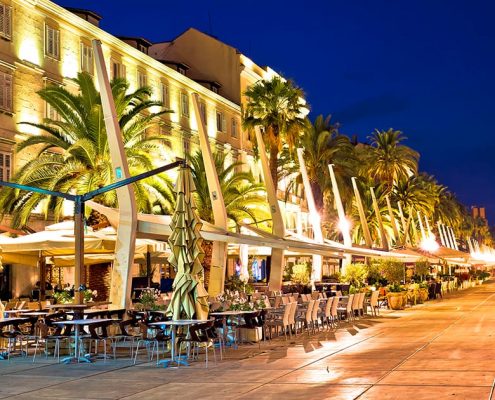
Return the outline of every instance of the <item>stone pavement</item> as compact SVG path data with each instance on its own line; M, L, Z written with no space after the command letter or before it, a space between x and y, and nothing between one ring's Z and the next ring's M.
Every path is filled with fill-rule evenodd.
M157 368L154 364L144 363L134 366L126 359L99 361L93 364L59 365L42 357L34 365L27 358L16 358L10 361L0 361L0 398L42 400L46 398L59 399L236 399L414 399L489 399L495 376L495 283L490 282L478 287L457 292L443 299L401 311L382 313L381 317L360 319L351 324L343 324L337 331L325 331L313 336L301 335L291 340L278 339L263 345L243 345L238 350L228 349L225 359L205 370L203 362L196 362L190 367L170 369Z

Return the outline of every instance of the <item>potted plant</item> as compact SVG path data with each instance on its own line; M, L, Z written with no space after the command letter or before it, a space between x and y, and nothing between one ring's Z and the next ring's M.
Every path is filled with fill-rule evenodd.
M388 291L387 296L388 304L391 309L396 310L404 309L407 302L407 292L403 286L397 283L388 286Z

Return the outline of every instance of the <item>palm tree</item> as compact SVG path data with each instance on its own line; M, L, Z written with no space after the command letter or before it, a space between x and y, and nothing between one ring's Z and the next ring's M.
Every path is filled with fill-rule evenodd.
M224 199L227 215L232 224L232 229L239 230L241 225L247 223L252 223L257 224L268 219L269 215L268 211L264 185L256 182L254 177L251 172L241 172L237 170L244 164L240 162L235 162L229 165L225 165L226 155L220 151L213 154L219 181ZM213 222L213 211L208 186L202 153L198 150L189 160L192 170L194 183L196 187L195 198L197 209L201 219L209 222Z
M275 75L271 80L261 80L248 88L244 94L247 100L243 116L243 127L252 133L255 126L262 126L264 130L263 135L265 144L270 154L270 173L276 187L277 185L278 155L285 143L291 150L306 123L304 115L306 110L304 103L302 90L289 81L284 80Z
M351 191L350 184L354 171L354 148L347 136L339 134L338 129L340 125L330 123L331 115L324 118L320 114L315 120L313 124L308 124L299 141L299 146L304 149L304 159L312 191L314 196L317 209L321 212L324 207L324 194L331 192L328 164L334 164L334 170L340 189L343 190L343 197L348 198Z
M100 95L96 89L92 77L86 73L80 73L75 81L78 86L79 94L73 94L63 87L49 86L39 91L38 95L57 112L60 118L56 119L44 119L43 123L21 122L41 130L43 134L29 137L17 145L17 152L27 149L36 150L36 155L19 169L12 180L18 183L61 192L85 193L107 185L114 181ZM125 79L114 79L111 84L117 115L131 174L134 175L154 168L153 157L161 148L161 138L146 136L146 129L157 123L159 116L170 111L161 108L162 102L150 100L151 91L150 87L142 87L128 94L129 84ZM25 225L33 209L44 199L44 215L53 210L56 220L61 215L63 199L34 193L22 194L17 190L3 189L0 195L0 207L3 213L13 214L13 226ZM173 194L169 179L164 175L150 177L134 184L138 209L142 212L168 213L173 210ZM111 207L117 207L117 200L115 190L99 196L96 201ZM160 107L159 112L151 112L151 107Z
M370 188L372 182L360 179L356 181L360 195L364 210L366 222L370 231L372 241L378 246L381 242L380 227L377 216L375 213ZM385 196L387 195L387 191L385 185L381 184L382 185L376 185L374 189L379 211L385 231L388 237L392 236L393 232L390 218L386 204ZM363 227L359 216L359 212L356 199L354 199L350 214L352 222L352 235L354 244L364 241L364 236Z
M396 181L402 179L407 179L408 177L417 173L418 167L419 153L408 147L400 143L406 139L401 132L391 128L386 131L381 131L377 130L369 137L371 148L367 155L368 159L368 172L375 181L385 183L390 191Z

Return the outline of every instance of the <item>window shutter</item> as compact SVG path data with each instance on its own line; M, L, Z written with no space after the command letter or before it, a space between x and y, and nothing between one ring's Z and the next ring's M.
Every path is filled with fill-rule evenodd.
M11 155L9 154L5 154L4 157L5 160L3 166L4 164L4 170L3 177L4 175L4 180L10 180L11 162Z
M4 5L4 32L6 37L10 39L11 38L12 28L12 8Z
M5 93L4 102L4 106L8 111L12 111L12 92L13 88L12 81L12 76L8 74L4 74L4 87Z
M5 91L6 93L5 86L5 75L4 73L0 73L0 108L5 109Z
M54 30L54 57L58 59L60 58L60 31L58 30Z

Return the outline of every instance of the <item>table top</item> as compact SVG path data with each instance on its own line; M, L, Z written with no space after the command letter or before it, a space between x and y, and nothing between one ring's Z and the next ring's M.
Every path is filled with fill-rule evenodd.
M229 311L215 312L210 313L210 315L215 316L222 316L239 315L251 313L255 312L256 311L251 311L233 310L227 310Z
M34 311L30 312L24 312L20 315L25 316L44 316L48 315L48 312L38 311Z
M191 325L208 322L208 320L202 320L193 319L189 320L178 320L160 321L147 324L150 326L156 326L171 325L182 326Z
M26 309L27 310L4 310L3 313L6 314L11 314L22 313L24 311L30 311Z
M61 304L47 305L46 308L51 309L85 309L89 307L87 304L74 304L68 303L70 304Z
M75 320L55 321L51 322L54 324L63 325L87 325L98 324L102 322L113 322L117 320L111 319L77 319Z

